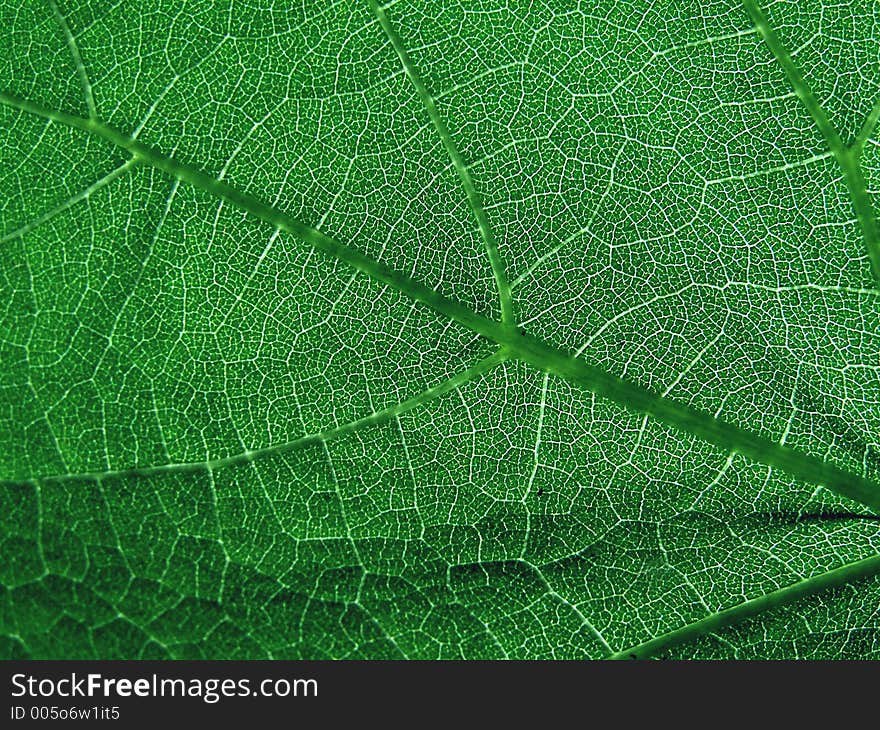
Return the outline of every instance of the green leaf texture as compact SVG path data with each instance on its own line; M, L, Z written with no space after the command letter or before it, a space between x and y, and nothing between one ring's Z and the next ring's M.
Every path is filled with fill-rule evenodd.
M622 0L318 2L2 0L0 15L0 654L11 657L194 658L877 658L880 648L880 237L875 211L880 183L880 5L873 0Z

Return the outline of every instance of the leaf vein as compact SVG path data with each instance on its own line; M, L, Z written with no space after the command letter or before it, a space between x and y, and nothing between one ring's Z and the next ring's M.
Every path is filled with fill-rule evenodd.
M866 137L870 135L880 115L880 101L869 114L864 126L852 146L847 146L821 106L801 73L755 0L743 0L744 5L760 34L781 67L789 83L806 108L840 166L863 237L874 278L880 285L880 231L867 190L863 174L859 162L860 151Z
M609 656L608 659L642 659L649 658L681 644L740 623L765 611L774 609L849 583L866 579L880 573L880 555L875 555L798 581L771 592L709 615L635 646L621 650Z
M880 485L865 477L850 472L809 454L805 454L680 402L664 397L591 364L513 326L487 318L426 285L292 218L278 209L207 174L196 167L170 157L101 122L47 109L4 92L0 92L0 103L97 135L121 147L152 166L241 208L262 220L290 233L327 255L348 264L376 281L388 285L501 346L501 353L561 378L598 396L606 398L631 411L650 416L669 427L691 434L727 451L739 453L756 462L779 469L803 481L824 486L880 512Z
M214 471L220 468L248 463L263 457L280 454L328 441L372 425L378 425L389 421L433 400L442 395L456 390L505 361L508 356L499 351L444 381L406 400L360 418L323 431L310 433L287 442L257 449L248 449L233 455L212 460L172 463L160 465L99 472L68 473L37 477L31 480L37 482L59 482L89 479L100 481L113 478L142 477L171 473L187 473L206 469ZM0 480L0 484L14 483L10 480Z
M482 203L481 198L474 184L467 166L453 139L451 134L437 107L433 97L427 88L405 48L399 35L393 27L384 11L375 0L369 0L370 7L400 60L405 72L427 112L460 179L470 207L476 219L489 258L501 305L502 321L511 325L515 324L510 287L503 262L500 257L497 241Z
M72 33L66 20L55 0L48 0L58 23L61 29L70 52L72 56L90 118L97 118L97 112L92 87L80 53L76 39Z

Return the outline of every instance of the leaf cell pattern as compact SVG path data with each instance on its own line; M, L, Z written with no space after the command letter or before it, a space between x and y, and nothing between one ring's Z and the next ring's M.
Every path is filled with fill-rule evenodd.
M880 173L880 10L869 0L833 4L797 0L460 2L190 2L0 2L0 287L0 537L0 646L7 657L534 658L866 658L880 655L880 397L880 230L875 213Z

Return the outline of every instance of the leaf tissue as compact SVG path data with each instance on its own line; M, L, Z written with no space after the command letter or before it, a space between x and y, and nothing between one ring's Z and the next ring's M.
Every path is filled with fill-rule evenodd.
M318 2L1 0L0 25L0 645L6 658L878 658L880 641L880 235L875 196L880 187L880 6L872 0L622 0Z

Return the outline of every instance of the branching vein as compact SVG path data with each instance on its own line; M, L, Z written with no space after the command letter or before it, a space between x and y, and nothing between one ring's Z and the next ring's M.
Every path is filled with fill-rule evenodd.
M71 197L42 214L30 222L0 237L0 244L7 242L25 235L80 202L87 199L107 185L122 176L136 165L138 161L132 158Z
M821 106L782 42L768 22L767 18L755 0L742 0L760 34L778 62L791 86L806 108L840 166L864 240L875 280L880 286L880 231L866 187L859 161L861 149L880 117L880 101L870 112L862 130L851 146L847 146Z
M650 416L669 427L691 434L729 452L736 452L762 464L782 470L803 481L827 487L846 497L880 511L880 486L866 478L747 430L672 399L661 396L593 365L515 327L485 317L439 292L292 218L282 211L211 176L193 166L175 159L126 135L104 123L50 110L6 93L0 93L0 103L94 134L128 151L137 159L233 204L272 225L295 236L327 255L348 264L376 281L387 285L499 345L504 356L513 357L638 413Z
M468 202L475 217L488 255L495 280L501 307L502 321L511 325L515 323L510 287L503 262L500 257L497 241L467 166L459 151L445 122L437 109L434 98L428 90L404 46L401 39L391 24L385 12L375 0L369 0L370 6L398 56L408 77L425 108L462 183Z

